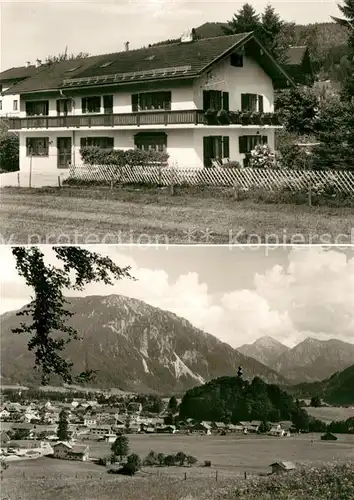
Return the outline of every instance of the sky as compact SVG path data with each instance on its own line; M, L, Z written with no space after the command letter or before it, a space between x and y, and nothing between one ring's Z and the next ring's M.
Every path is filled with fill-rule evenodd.
M129 41L132 49L170 38L178 38L185 30L200 26L205 22L225 22L232 19L234 13L241 8L245 1L165 0L113 0L109 2L64 0L59 2L51 0L25 1L3 0L0 4L1 41L0 48L0 65L2 71L11 67L24 65L28 61L34 63L37 58L44 60L47 56L62 53L67 45L69 53L87 52L93 55L104 53L118 52L122 50L125 42ZM332 21L330 15L338 15L339 11L336 0L319 0L315 1L301 0L282 0L271 2L283 20L303 24ZM267 0L250 0L257 12L262 12L267 4Z
M322 249L318 247L309 247L268 249L264 247L234 247L200 246L141 247L96 246L88 249L108 256L119 266L131 265L131 273L137 281L127 279L116 281L112 287L97 283L88 285L84 292L69 293L78 296L120 294L142 300L156 307L170 311L189 320L193 325L236 347L246 343L251 343L261 336L269 335L291 347L309 336L323 340L335 338L354 343L354 249ZM17 272L10 247L0 246L1 275L0 304L2 313L20 308L30 300L31 292ZM48 264L58 264L51 247L41 247Z

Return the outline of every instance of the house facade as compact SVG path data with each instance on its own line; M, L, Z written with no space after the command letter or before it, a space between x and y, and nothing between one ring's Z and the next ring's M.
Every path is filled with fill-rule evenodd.
M274 150L274 130L280 127L274 108L274 81L282 80L292 85L292 80L251 33L233 35L195 41L193 31L188 39L176 43L58 63L51 69L45 69L15 87L21 96L19 117L10 120L10 130L18 132L20 139L20 171L61 173L73 165L81 165L80 147L97 146L104 149L133 149L167 151L170 165L199 169L215 165L215 161L229 160L243 163L256 144L266 143Z

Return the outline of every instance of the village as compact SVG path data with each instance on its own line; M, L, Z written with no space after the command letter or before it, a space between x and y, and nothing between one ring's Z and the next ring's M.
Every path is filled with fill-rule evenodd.
M38 450L38 456L45 455L52 455L57 458L84 461L89 459L89 442L102 441L112 444L120 434L191 434L208 435L249 434L262 433L276 437L288 437L294 429L291 421L271 423L266 428L262 428L262 421L242 421L237 424L220 422L200 421L189 418L184 421L175 418L178 414L172 414L168 406L170 400L164 399L165 409L159 414L143 411L143 405L128 399L126 403L120 403L114 406L107 404L100 404L95 400L90 400L75 398L71 403L46 401L45 403L36 401L6 402L2 405L0 413L1 425L1 452L2 457L30 456L34 457L33 449ZM62 444L57 435L60 412L65 412L68 423L68 433L70 437L70 443ZM75 444L82 441L88 444Z

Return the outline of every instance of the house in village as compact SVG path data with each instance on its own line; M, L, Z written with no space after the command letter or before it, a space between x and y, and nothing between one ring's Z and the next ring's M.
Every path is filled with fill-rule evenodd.
M16 85L16 91L20 96L20 117L10 118L10 130L18 133L20 138L20 170L61 174L71 165L82 164L79 148L92 145L101 148L156 150L168 152L170 163L176 166L199 169L228 161L247 162L247 155L257 144L266 143L274 150L274 131L280 127L274 108L274 88L293 85L293 80L260 43L253 32L198 40L194 30L175 43L132 50L127 46L123 52L61 62L37 72L31 77ZM11 95L11 88L4 94Z
M333 434L334 433L328 432L321 436L321 440L328 441L335 441L339 438Z
M0 73L0 117L19 116L20 110L20 95L16 92L15 85L34 75L39 70L40 64L39 59L35 65L31 65L28 61L25 66L11 68ZM11 88L12 90L10 94L4 95L5 92L10 90Z
M211 435L212 427L211 422L197 422L191 429L192 433L199 433L207 435Z
M292 462L288 461L279 461L281 462L276 462L269 465L272 469L272 474L278 474L287 473L292 471L296 469L296 465Z
M85 445L77 445L71 444L67 442L59 442L52 446L54 458L70 460L87 461L89 458L89 446Z

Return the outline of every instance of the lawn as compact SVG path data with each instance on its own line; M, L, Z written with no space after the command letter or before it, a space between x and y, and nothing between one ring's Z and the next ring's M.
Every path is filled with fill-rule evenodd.
M340 407L309 407L305 409L310 415L327 423L334 421L341 421L346 420L349 418L354 418L354 405L352 408Z
M353 458L353 450L354 436L341 436L337 442L322 442L319 435L306 435L283 439L262 437L177 436L134 436L130 436L131 450L144 456L151 449L167 453L182 450L197 457L200 462L195 467L145 468L134 478L107 474L105 468L91 463L69 462L47 458L37 460L13 462L5 472L2 484L2 500L120 500L194 500L233 499L232 488L248 483L253 484L260 472L269 472L269 463L278 460L291 460L295 462L320 466L329 461L343 462ZM99 456L108 452L109 444L92 444L92 456ZM200 467L205 459L211 460L212 464L211 468ZM247 480L244 479L244 471L248 473ZM350 500L346 498L338 497L339 500ZM337 500L333 495L331 500Z
M348 244L351 240L354 217L353 208L310 207L303 205L253 203L249 200L238 201L220 191L189 193L179 189L172 197L167 189L141 189L125 187L116 189L63 187L35 189L23 188L2 188L1 193L1 206L2 244L66 243L87 244L109 243L136 244L237 244L279 243Z

